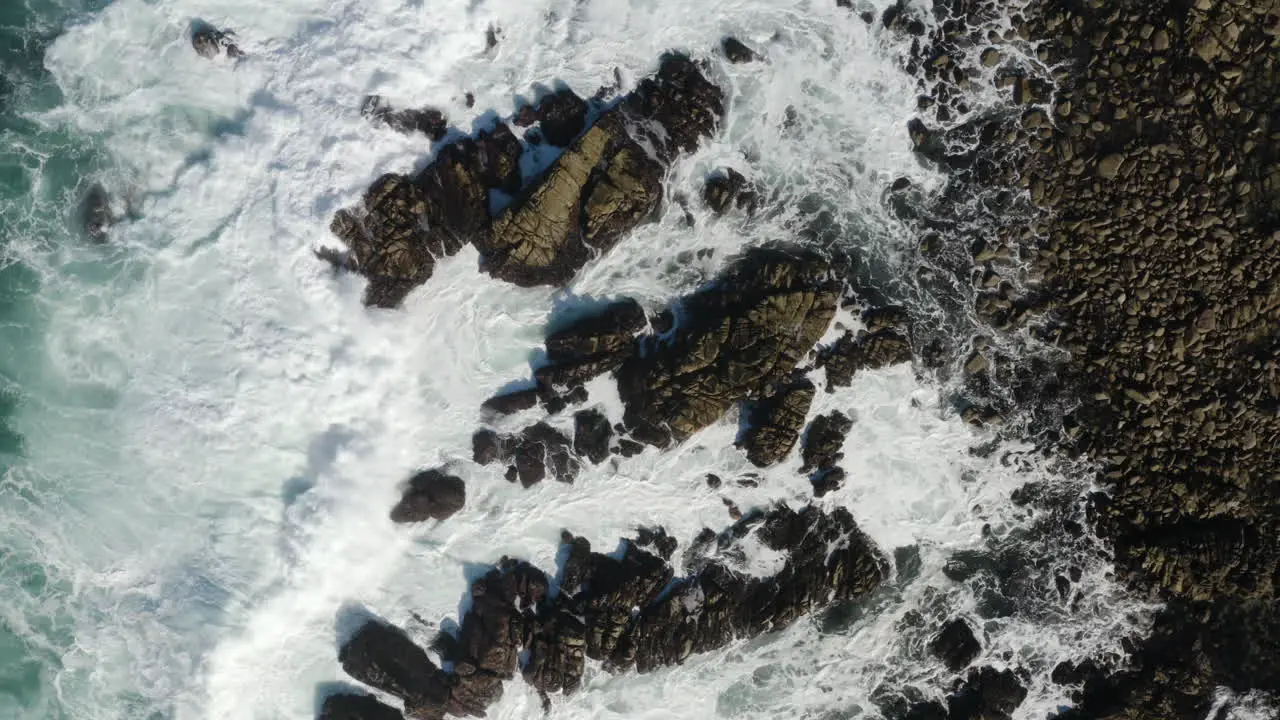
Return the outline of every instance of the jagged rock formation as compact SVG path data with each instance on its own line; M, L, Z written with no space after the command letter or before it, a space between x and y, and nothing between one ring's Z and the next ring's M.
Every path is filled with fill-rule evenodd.
M390 518L397 523L419 522L431 519L444 520L458 512L465 504L465 483L459 478L445 473L436 468L419 473L411 478L401 500L391 511Z
M894 330L881 330L873 333L860 332L856 335L851 331L846 332L831 346L823 349L819 354L817 366L826 370L828 392L834 388L850 385L856 372L863 369L876 369L895 364L910 362L913 356L909 340Z
M802 461L801 472L824 471L833 468L843 455L842 448L846 437L853 426L853 420L837 410L833 412L815 417L805 434L802 450Z
M682 321L669 338L653 343L645 353L630 356L617 371L619 391L626 406L624 423L637 440L659 446L682 441L698 430L718 420L736 401L769 398L781 385L788 383L795 368L826 330L835 312L840 286L829 278L827 264L809 253L757 249L729 268L712 286L682 300Z
M507 471L507 479L513 482L517 480L526 488L543 481L549 471L553 478L562 482L572 482L580 468L580 464L573 450L573 442L557 430L542 422L538 422L513 435L500 435L491 430L479 430L473 437L473 460L481 465L496 462L510 462Z
M798 438L816 391L812 383L805 378L780 389L770 397L761 401L750 408L748 420L749 425L741 441L749 460L758 467L767 467L783 460L790 452Z
M341 648L340 659L348 674L366 684L403 699L409 717L436 720L444 715L479 716L502 695L502 683L519 673L545 697L554 692L569 693L579 688L586 658L600 660L610 672L647 671L684 662L690 655L716 649L736 640L787 627L802 616L832 602L863 598L883 582L888 563L842 507L828 514L812 507L797 511L782 506L749 515L719 536L720 549L729 549L748 535L787 557L782 571L770 577L743 576L717 557L701 557L691 575L673 582L673 568L663 559L630 542L620 559L594 552L586 540L566 533L558 596L551 597L547 574L525 562L505 559L471 586L472 606L462 619L458 637L443 636L433 645L456 670L447 674L404 634L375 620L366 624ZM321 717L383 720L382 707L349 695L327 700ZM675 544L660 531L644 531L641 538L668 556ZM708 530L703 553L716 535Z
M663 166L713 133L723 114L723 95L687 57L673 55L664 58L658 71L583 132L586 104L569 90L546 97L534 114L548 140L568 148L543 175L522 192L524 181L518 168L523 146L504 124L441 149L435 161L416 177L392 174L381 177L367 191L359 207L338 212L331 225L331 231L345 243L351 253L340 264L370 278L366 304L391 308L432 275L435 258L455 253L465 244L474 243L483 256L481 269L494 276L521 285L564 284L592 257L609 250L622 236L653 213L661 197ZM436 139L443 137L443 118L426 111L394 111L375 100L367 109L370 116L403 130L421 130ZM489 214L489 193L496 190L517 196L515 202L493 219ZM321 256L338 257L331 250Z
M588 103L570 89L564 88L543 98L536 106L525 106L517 115L514 122L517 126L526 127L538 122L542 137L550 144L563 147L569 145L582 131L585 126L589 108Z
M756 193L751 189L746 178L733 168L723 168L707 178L703 191L703 201L716 214L724 214L732 205L741 210L753 211L758 201Z
M969 624L962 618L954 618L946 623L929 643L929 651L942 660L951 672L957 672L968 666L981 653L981 645Z

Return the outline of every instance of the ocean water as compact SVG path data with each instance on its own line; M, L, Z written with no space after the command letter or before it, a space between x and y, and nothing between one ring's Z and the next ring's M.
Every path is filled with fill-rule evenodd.
M298 719L314 717L319 698L347 680L336 662L338 639L352 614L373 611L423 639L456 616L471 575L507 554L551 568L562 527L609 548L640 525L662 525L685 544L700 528L728 525L725 498L745 509L781 500L801 507L813 495L795 457L762 473L755 487L706 488L705 473L733 478L751 469L732 443L737 423L730 417L680 446L590 468L572 486L549 482L525 491L468 460L481 400L527 374L550 316L587 302L628 295L653 308L709 279L736 250L795 237L821 217L820 243L858 248L885 283L907 282L915 239L886 207L885 187L903 175L927 193L942 181L911 154L905 126L917 103L914 81L899 70L897 42L831 0L432 0L113 0L21 0L1 7L0 228L0 718L99 720ZM1067 700L1047 676L1059 660L1122 656L1120 638L1143 630L1152 609L1116 585L1096 547L1058 531L1074 505L1046 515L1010 501L1013 491L1033 481L1070 498L1085 489L1074 473L1013 440L979 453L997 437L960 421L944 385L905 366L861 374L851 388L820 396L811 415L839 408L857 420L845 446L846 486L819 502L845 506L895 562L895 579L873 599L647 676L612 676L590 667L581 693L554 701L551 718L875 718L874 690L910 684L940 698L952 679L923 647L943 619L963 614L981 631L985 663L1029 670L1031 694L1016 716L1041 719ZM566 290L516 288L480 275L472 248L449 260L396 312L362 308L360 278L336 275L313 257L334 211L352 203L378 174L421 167L433 152L428 140L370 126L357 112L364 94L443 109L463 132L514 112L519 101L561 82L585 96L620 76L626 91L670 48L707 58L730 99L723 133L670 170L667 212L586 268ZM468 507L445 523L397 528L386 515L413 470L442 464L467 480ZM710 217L695 201L707 172L728 164L766 187L770 211L752 220ZM994 546L1013 552L1015 569L1006 583L950 581L940 570L952 552ZM131 211L103 245L88 242L77 227L75 204L98 181ZM235 29L249 60L208 62L189 47L194 20ZM536 695L515 680L489 716L521 719L541 712ZM730 32L762 52L764 62L729 66L712 49ZM1083 575L1065 600L1053 585L1071 556ZM599 381L591 397L617 415L616 393ZM676 197L688 196L696 224L686 229ZM488 27L499 28L499 45L485 49Z

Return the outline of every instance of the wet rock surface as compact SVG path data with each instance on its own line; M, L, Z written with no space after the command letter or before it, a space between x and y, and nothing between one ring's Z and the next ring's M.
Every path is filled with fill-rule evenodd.
M834 315L840 286L830 278L827 263L806 252L779 250L754 250L729 268L711 287L685 298L681 304L683 320L668 337L652 344L644 353L628 358L617 371L619 391L625 405L624 423L638 441L660 446L681 441L718 419L739 400L766 398L789 381L797 365L825 332Z
M317 720L404 720L400 710L384 704L371 695L355 694L338 694L325 698Z
M419 522L430 519L445 520L461 510L465 503L465 485L462 479L445 473L440 470L433 469L419 473L411 478L402 498L392 510L390 516L393 521L398 523Z
M779 389L771 396L756 403L748 410L748 427L740 441L750 462L758 467L766 467L782 461L790 452L798 439L816 390L806 378Z
M218 29L203 23L196 23L192 33L191 43L196 52L202 57L210 59L216 58L224 54L228 57L237 60L245 57L245 53L236 45L233 39L235 35L234 31Z
M714 133L723 114L723 94L689 58L665 56L657 72L586 128L589 105L570 90L559 90L516 118L518 122L539 122L541 135L550 143L567 147L546 172L526 185L519 166L524 146L504 123L441 148L433 161L418 176L385 175L372 185L357 207L338 211L330 229L351 251L339 265L369 277L366 304L392 308L433 274L435 260L473 242L482 255L482 271L521 286L566 284L589 259L612 248L626 233L652 215L661 200L664 165ZM365 114L402 132L422 132L437 141L447 133L445 116L434 110L394 110L377 96L366 101ZM515 196L515 201L491 218L489 200L494 190Z
M871 333L861 332L855 335L852 331L848 331L833 344L820 351L816 365L826 370L828 392L835 387L849 386L857 372L864 369L876 369L892 365L911 362L913 357L911 346L907 338L895 330L887 329Z
M439 638L432 645L455 670L445 673L403 632L374 620L367 623L341 648L340 659L346 673L368 685L401 698L410 717L483 716L486 707L502 696L502 684L518 673L542 695L573 692L580 686L586 659L600 661L609 672L647 672L683 662L692 655L718 649L734 641L785 628L807 614L833 602L855 600L877 588L887 575L888 563L842 507L828 514L812 507L796 511L781 505L766 512L755 512L719 535L711 531L689 575L675 580L673 568L662 558L675 550L674 540L660 530L642 530L636 541L626 543L620 556L598 554L585 539L564 532L558 594L552 599L548 575L528 563L505 558L470 586L471 604L456 635ZM785 564L775 576L759 577L743 574L728 565L734 547L748 536L785 555ZM353 699L329 699L321 717L383 720L384 705ZM642 549L641 544L655 548L657 555Z
M968 622L961 618L956 618L947 622L929 643L929 650L937 657L953 672L958 672L969 665L981 651L981 645Z
M824 471L834 467L843 456L842 449L846 437L853 426L853 421L846 415L838 411L815 417L805 434L802 450L802 461L801 472Z
M726 212L732 207L748 211L753 210L758 202L757 194L750 188L748 180L739 172L731 168L723 168L707 178L703 192L704 203L715 213L722 214Z

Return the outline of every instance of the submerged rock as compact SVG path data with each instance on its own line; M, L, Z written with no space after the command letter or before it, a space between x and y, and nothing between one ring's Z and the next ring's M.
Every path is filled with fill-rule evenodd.
M625 406L624 422L636 440L659 446L681 441L718 419L739 400L768 396L777 385L789 382L796 365L825 332L835 312L840 286L828 277L827 264L809 253L756 249L736 263L709 288L683 299L683 315L687 318L671 333L672 337L628 358L618 370L618 387Z
M100 183L93 183L81 201L79 209L80 222L86 236L92 241L101 243L106 241L108 231L116 220L111 208L111 200L110 195Z
M750 191L747 179L733 168L724 168L710 176L706 181L703 193L704 202L714 213L723 214L734 204L739 210L753 210L756 203L756 194Z
M448 129L448 120L442 111L431 108L396 110L383 98L377 95L370 95L365 98L361 108L361 114L373 122L383 124L398 132L404 133L421 132L435 142L444 138Z
M733 63L744 63L751 62L758 59L758 55L746 45L736 38L731 36L728 36L722 39L721 47L726 59Z
M229 30L222 30L206 25L202 25L193 32L191 41L193 47L200 56L211 59L215 58L224 53L232 59L239 59L245 57L243 51L236 45L232 39L236 33Z
M398 523L419 522L431 519L444 520L458 512L465 504L465 483L459 478L434 469L419 473L410 480L401 500L393 509L390 516L393 521Z

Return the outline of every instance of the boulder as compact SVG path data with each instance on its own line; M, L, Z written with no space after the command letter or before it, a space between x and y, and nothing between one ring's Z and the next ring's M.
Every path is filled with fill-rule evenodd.
M944 662L948 669L954 672L958 672L968 666L981 652L981 645L969 624L962 618L954 618L945 624L937 634L930 640L929 647L930 652Z
M582 410L574 415L575 432L574 437L574 451L580 456L588 459L594 464L598 464L604 461L609 456L609 447L613 431L608 419L599 409Z
M827 414L818 416L813 420L805 434L802 447L802 461L801 472L824 471L834 467L843 456L842 449L845 439L853 425L852 419L837 410Z
M516 476L525 488L543 481L549 470L556 481L571 483L579 470L580 465L573 453L572 442L561 433L545 423L540 422L524 429L519 435L509 438L503 444L506 450L504 460L510 458L516 471Z
M970 670L960 688L948 698L948 707L951 720L1009 720L1029 693L1016 673L1010 669L998 670L988 665Z
M229 57L233 59L240 59L246 56L232 39L236 33L229 30L221 30L205 25L200 25L192 34L192 46L200 56L210 59L214 59L225 53Z
M448 121L443 112L432 108L396 110L383 98L377 95L370 95L364 99L361 109L361 115L373 122L384 125L398 132L407 133L419 132L438 142L446 136L448 129Z
M346 693L325 697L317 720L404 720L402 713L397 709L384 704L371 695Z
M488 413L503 415L509 415L535 407L539 401L539 392L537 387L490 397L482 403L482 410Z
M698 430L718 420L738 400L769 396L776 386L789 382L795 367L826 330L835 312L840 285L829 278L827 264L813 255L801 251L753 250L728 269L712 286L684 299L681 324L669 335L627 358L617 372L619 392L625 406L624 422L635 439L657 446L683 441Z
M741 441L750 462L758 467L766 467L784 460L796 443L815 393L814 385L805 378L776 391L773 395L754 404L749 413L749 425Z
M391 512L390 518L396 523L421 522L430 519L445 520L461 510L465 503L465 484L461 479L434 469L419 473L410 480L402 498Z
M401 631L377 621L369 621L340 648L339 659L345 672L369 686L396 696L404 701L409 714L433 718L440 718L451 693L451 679L432 662L428 655Z

